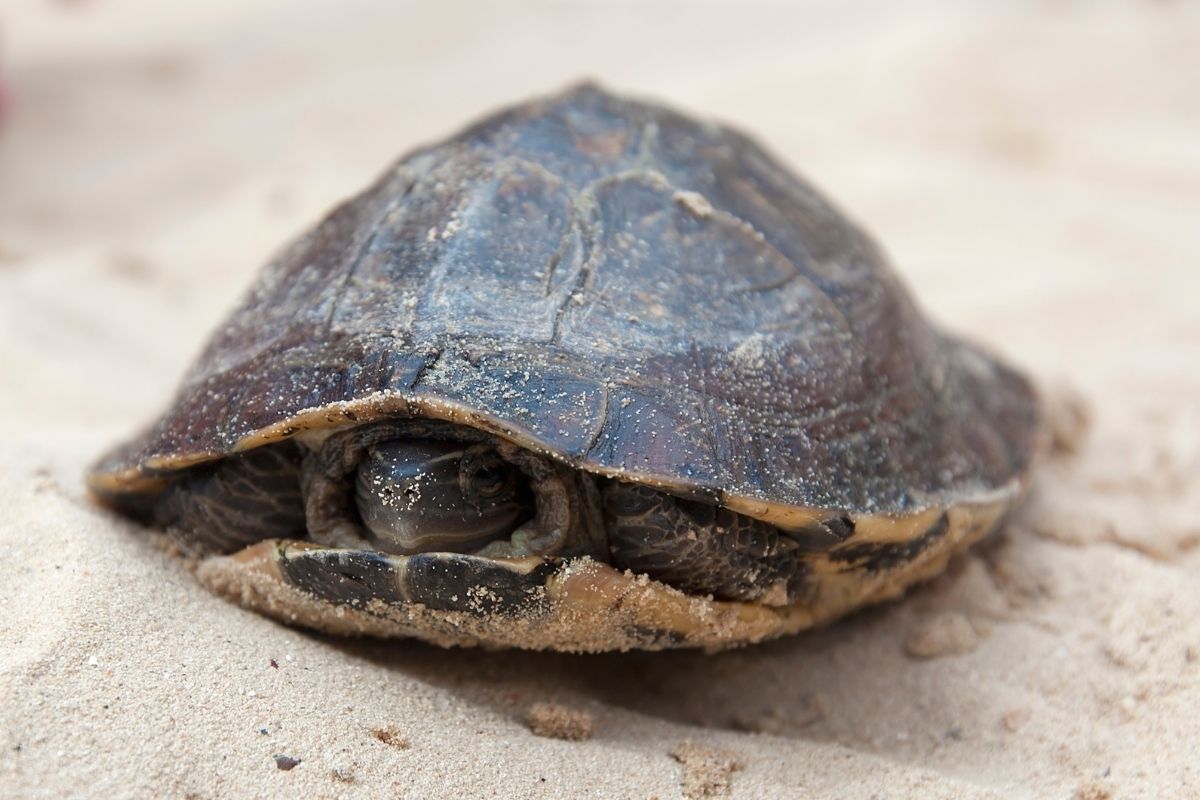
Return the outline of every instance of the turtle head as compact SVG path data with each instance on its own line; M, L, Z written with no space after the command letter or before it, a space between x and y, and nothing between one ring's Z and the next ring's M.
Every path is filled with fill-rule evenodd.
M407 555L422 552L469 552L509 534L534 513L534 502L524 475L487 444L415 439L386 441L369 447L357 470L354 502L374 544L384 551Z

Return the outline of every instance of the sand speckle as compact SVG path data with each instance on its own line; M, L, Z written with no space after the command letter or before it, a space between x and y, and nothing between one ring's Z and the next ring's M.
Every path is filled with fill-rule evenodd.
M1032 713L1028 708L1021 707L1019 708L1013 708L1005 711L1001 718L1002 724L1005 730L1011 733L1018 731L1031 719Z
M682 740L670 752L670 756L683 766L681 782L682 794L689 800L701 800L705 798L720 798L729 797L732 790L732 777L735 772L744 768L744 763L737 754L726 749L702 745L690 740Z
M904 651L913 658L930 659L968 653L977 647L979 639L975 629L964 614L954 611L940 612L932 617L923 621L909 634L904 643Z
M1046 409L1045 413L1052 447L1057 453L1076 453L1082 445L1091 424L1092 411L1085 397L1076 389L1064 383L1060 382L1044 392Z
M409 739L397 728L393 726L386 726L370 729L371 736L384 744L399 750L408 750L411 746Z
M561 739L569 741L583 741L591 738L595 722L589 712L556 703L546 702L538 702L530 706L526 713L526 721L531 731L537 736Z
M737 729L749 732L777 735L793 735L824 720L828 711L826 701L817 693L805 693L785 708L769 699L764 703L748 702L733 715L732 722Z
M152 280L157 272L156 266L148 257L136 252L124 250L120 250L109 253L105 260L105 268L111 275L135 282L146 282Z
M8 264L16 264L24 260L24 254L19 251L7 246L2 242L0 242L0 266ZM1 98L3 93L0 93Z
M353 784L357 780L353 765L342 765L331 768L329 774L331 779L339 783L346 784Z
M1074 795L1073 800L1112 800L1112 795L1108 788L1096 782L1090 782L1078 788Z

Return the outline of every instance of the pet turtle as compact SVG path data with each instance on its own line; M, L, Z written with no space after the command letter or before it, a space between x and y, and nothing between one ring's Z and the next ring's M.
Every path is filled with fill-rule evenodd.
M1038 403L1028 380L980 349L939 331L920 312L873 242L807 184L740 132L585 85L496 113L443 142L414 151L277 256L209 342L166 413L144 435L104 457L89 474L89 486L104 503L167 532L209 588L280 620L334 633L419 637L439 643L586 650L696 646L717 649L798 631L886 598L941 570L951 555L990 532L1022 494L1040 438Z

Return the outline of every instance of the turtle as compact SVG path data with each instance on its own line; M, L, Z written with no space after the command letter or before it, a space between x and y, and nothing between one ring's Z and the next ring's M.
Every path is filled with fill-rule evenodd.
M495 112L444 141L412 150L272 259L187 372L169 409L141 435L100 458L86 478L98 501L161 532L209 589L285 623L336 634L420 638L438 644L590 651L695 647L713 651L798 632L892 597L943 569L951 556L994 530L1025 494L1042 437L1040 402L1031 380L980 347L943 331L925 317L875 241L808 183L740 130L584 83Z

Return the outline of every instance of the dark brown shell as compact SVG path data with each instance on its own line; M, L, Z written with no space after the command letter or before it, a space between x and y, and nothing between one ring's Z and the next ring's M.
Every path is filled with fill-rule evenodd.
M107 457L92 474L92 486L109 495L153 491L163 474L306 429L348 425L364 417L400 412L467 419L591 471L712 495L738 507L838 509L861 514L902 514L1013 495L1035 447L1038 409L1027 381L989 356L931 327L871 240L809 186L741 133L585 86L496 114L443 143L414 152L272 261L190 370L171 409L142 437Z

